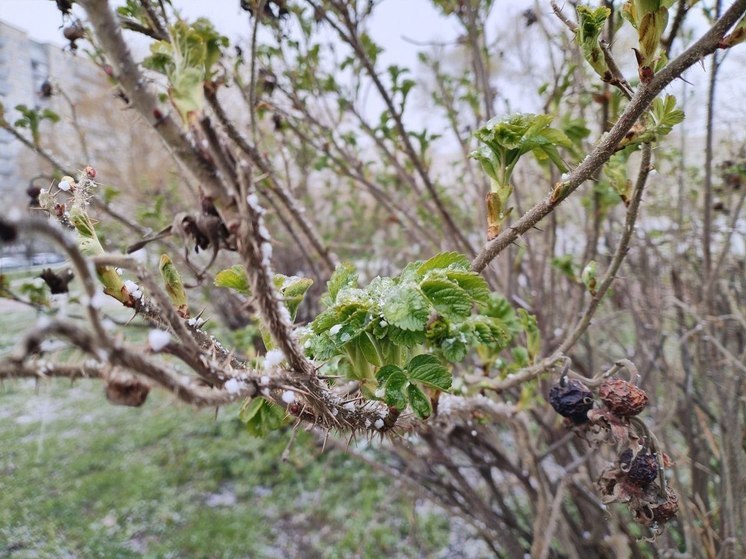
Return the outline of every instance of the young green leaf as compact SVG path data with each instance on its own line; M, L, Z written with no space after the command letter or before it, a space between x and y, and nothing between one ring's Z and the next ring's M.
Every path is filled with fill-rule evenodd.
M214 280L214 284L219 287L223 287L232 289L244 295L249 295L251 291L245 267L241 265L235 265L217 273Z
M402 369L396 365L389 364L380 368L376 375L376 380L380 386L384 386L388 381L391 376L395 374L404 374Z
M403 372L395 372L388 376L384 386L384 400L387 405L395 407L402 412L407 407L407 398L404 392L409 383L407 378Z
M282 280L282 284L278 287L290 314L292 320L295 320L298 308L302 302L306 293L313 283L313 280L309 278L302 278L294 276L290 277L284 276L280 274L275 274L275 282L279 276Z
M443 252L432 257L420 265L416 272L423 277L428 271L439 269L454 268L468 270L470 265L469 259L457 252Z
M333 305L340 290L345 287L358 287L358 274L354 267L348 263L343 263L338 265L327 283L327 294L321 301L328 306Z
M415 385L410 383L406 388L406 392L409 403L416 415L424 420L432 414L432 407L429 398Z
M245 423L247 430L252 436L259 437L264 437L272 431L276 430L282 427L286 421L286 413L281 407L269 401L262 397L258 397L251 400L243 406L239 414L239 419Z
M472 302L467 292L463 290L460 286L446 279L434 278L424 280L419 286L422 292L432 304L439 313L448 318L464 318L470 315L472 306Z
M416 288L405 286L396 286L386 294L382 307L383 316L388 323L397 327L403 330L413 331L422 330L426 323L429 315L428 302Z
M452 376L450 372L434 355L426 354L422 354L411 359L407 365L410 380L414 381L439 390L446 391L451 388Z
M580 47L584 57L596 72L605 82L612 78L599 42L599 38L607 19L611 13L610 9L606 7L591 8L587 6L579 5L576 7L578 18L578 26L576 30L576 40Z
M466 270L446 270L446 277L450 280L456 283L476 302L484 305L489 299L490 294L489 287L485 279L477 273Z

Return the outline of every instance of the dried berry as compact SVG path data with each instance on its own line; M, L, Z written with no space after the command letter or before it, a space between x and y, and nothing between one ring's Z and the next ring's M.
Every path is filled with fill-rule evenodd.
M17 230L15 226L9 223L0 220L0 241L7 242L12 242L16 240L17 236Z
M599 389L599 395L602 401L611 412L622 417L637 415L644 409L648 402L648 396L643 390L628 382L621 379L613 379L603 382Z
M651 484L650 491L656 492L649 495L646 501L633 508L633 511L636 521L646 526L663 525L677 515L679 508L679 496L670 487L666 489L666 496L664 500L658 495L659 487L657 484Z
M549 392L549 402L556 412L563 416L568 418L577 425L583 424L588 421L587 412L591 410L593 406L593 395L589 389L579 381L564 379L552 387Z
M92 180L96 177L96 169L89 165L84 168L84 171L87 177Z
M667 488L667 498L665 502L653 508L652 507L653 519L654 521L660 524L664 523L675 517L679 509L678 496L673 490Z
M109 380L106 385L105 391L107 399L111 404L133 407L139 407L145 402L149 392L149 387L145 384L135 379L127 379L125 380Z
M636 454L635 456L632 449L627 449L619 457L620 466L623 472L626 472L627 479L636 486L643 488L655 480L658 474L658 465L656 457L646 449L644 449Z
M51 294L61 294L69 292L68 285L74 277L73 272L69 269L55 273L51 268L47 268L42 271L39 277L49 286Z

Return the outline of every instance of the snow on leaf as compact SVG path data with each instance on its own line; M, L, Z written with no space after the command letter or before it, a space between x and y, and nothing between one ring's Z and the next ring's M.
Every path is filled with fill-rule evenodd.
M429 271L438 269L453 268L468 270L470 265L469 259L463 255L457 252L443 252L432 257L420 265L416 272L420 275L423 275Z
M390 291L386 296L382 307L383 315L388 323L404 330L413 331L423 329L427 321L429 315L428 302L415 288L406 286L397 286Z

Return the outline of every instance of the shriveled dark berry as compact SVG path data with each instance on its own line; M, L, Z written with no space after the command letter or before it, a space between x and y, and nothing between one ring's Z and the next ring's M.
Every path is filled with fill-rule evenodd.
M587 387L580 382L575 380L565 380L552 386L549 392L549 402L556 412L563 416L568 418L577 425L583 424L588 422L587 412L593 408L593 394Z
M638 487L644 488L656 479L658 474L658 465L656 457L646 449L641 450L634 458L632 449L627 449L620 455L619 460L622 471L626 472L626 479Z
M51 294L61 294L69 292L68 285L75 275L69 269L56 273L51 268L47 268L42 271L39 277L49 286Z
M602 401L611 412L618 416L624 417L637 415L644 409L648 402L648 397L645 391L630 383L621 379L614 379L603 382L599 389L599 395Z
M0 240L4 242L13 242L17 237L17 229L15 226L0 219Z

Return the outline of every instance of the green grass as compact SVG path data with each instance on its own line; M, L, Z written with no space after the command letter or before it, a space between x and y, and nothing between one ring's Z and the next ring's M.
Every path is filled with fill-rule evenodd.
M341 452L321 450L310 435L300 432L285 463L280 458L290 438L287 430L262 440L250 437L236 418L236 407L222 409L216 419L213 411L195 411L161 394L151 394L144 408L134 409L108 406L98 385L79 383L72 387L63 382L44 384L35 395L33 383L6 383L0 404L0 557L24 558L93 557L119 558L138 557L431 557L448 542L449 528L445 514L415 512L413 500L393 481Z
M22 559L171 557L206 558L324 558L441 557L452 538L448 516L435 506L421 506L395 481L341 451L322 450L310 434L299 432L284 463L281 457L291 437L288 428L265 439L252 438L238 419L238 405L216 410L195 410L154 389L141 409L112 406L106 401L99 381L46 381L36 387L30 379L0 384L0 558ZM0 360L11 349L21 332L36 321L36 312L26 306L0 301ZM128 310L107 304L106 311L125 321L130 317ZM128 329L127 338L137 343L148 330Z

